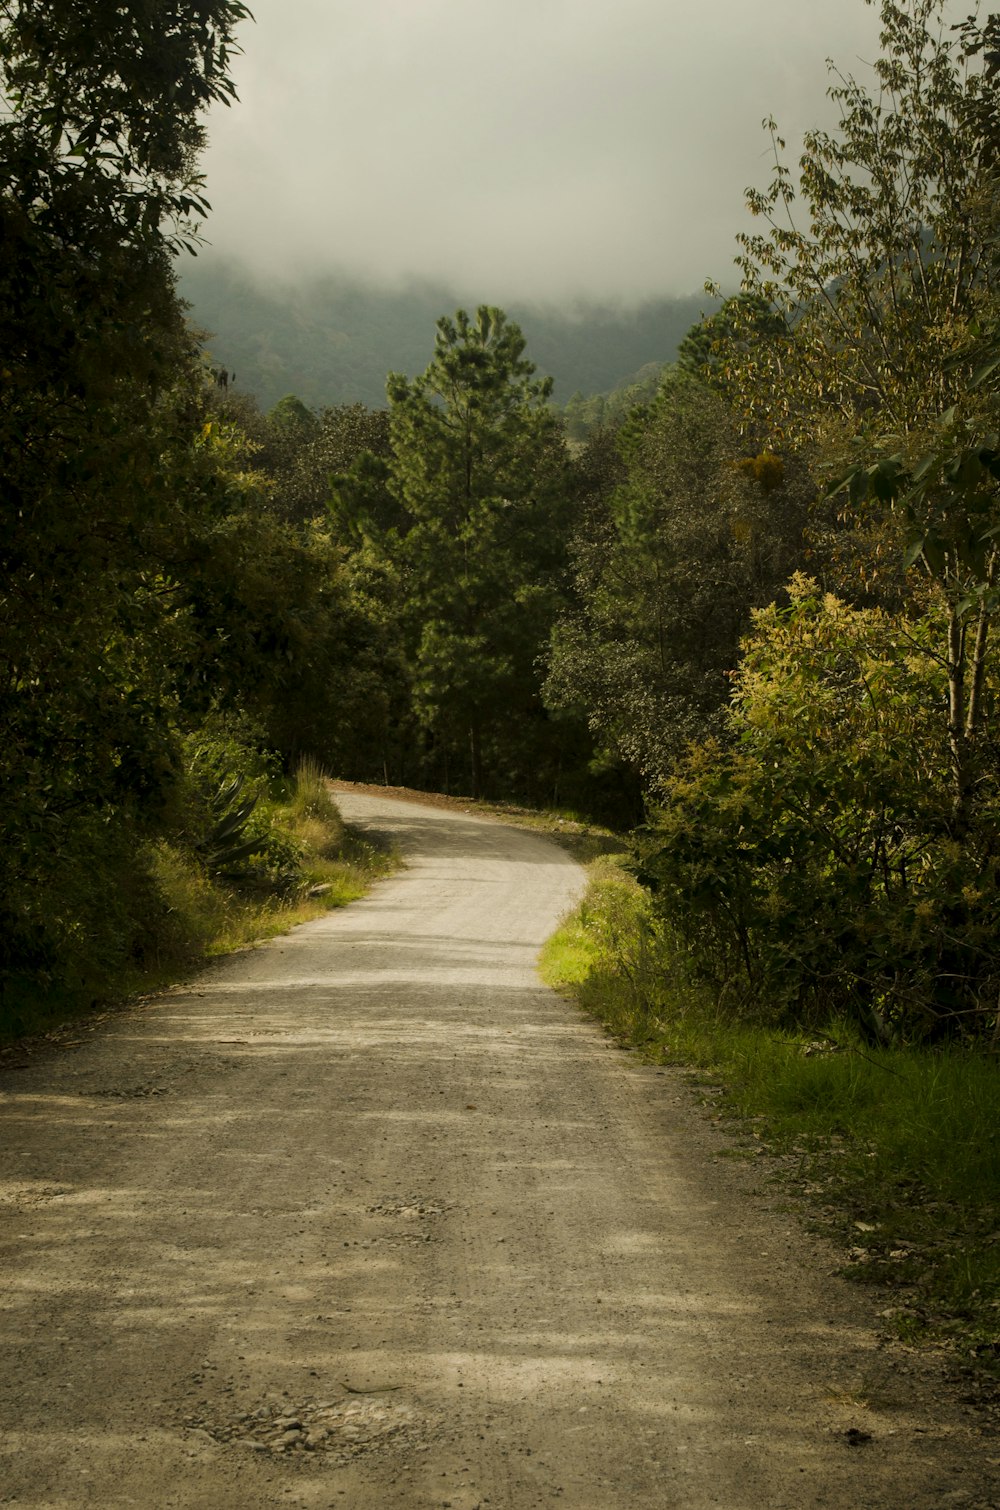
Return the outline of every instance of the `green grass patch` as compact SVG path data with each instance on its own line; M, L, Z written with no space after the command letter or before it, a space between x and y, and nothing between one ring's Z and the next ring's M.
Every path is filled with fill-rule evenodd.
M242 877L212 876L189 854L162 843L153 855L154 876L173 928L166 931L166 948L158 958L143 960L144 974L130 984L149 990L149 979L159 983L178 964L188 968L194 959L223 955L272 937L365 895L374 881L391 872L398 863L392 854L379 850L345 825L322 770L312 763L303 763L294 776L276 781L254 815L264 838L261 852Z
M479 799L462 799L462 805L469 811L497 818L510 825L538 833L556 842L581 864L586 865L609 855L624 854L627 848L627 840L623 835L588 818L571 809L534 809L511 803L495 802Z
M15 982L17 998L0 1013L0 1044L54 1031L64 1024L90 1016L110 1003L165 987L205 960L251 946L362 897L374 882L397 868L396 856L375 846L345 825L321 769L306 763L292 777L271 781L239 838L256 838L259 848L231 873L220 872L191 844L161 839L132 856L128 885L107 886L107 905L123 913L122 934L131 940L111 965L95 970L78 987L73 981L39 978Z
M575 1000L621 1041L655 1062L682 1065L701 1084L716 1113L732 1118L735 1133L746 1140L734 1152L764 1145L775 1157L775 1176L788 1182L804 1214L838 1236L845 1246L845 1267L854 1277L893 1286L889 1320L905 1336L951 1342L982 1369L1000 1374L1000 1064L996 1055L959 1049L872 1049L840 1022L809 1038L733 1017L709 992L691 983L681 944L656 924L646 892L613 860L594 865L585 900L544 948L542 977Z

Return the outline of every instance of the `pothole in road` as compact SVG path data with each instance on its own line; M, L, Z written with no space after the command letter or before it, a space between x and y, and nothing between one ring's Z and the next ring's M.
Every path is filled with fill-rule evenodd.
M47 1185L40 1182L22 1181L0 1182L0 1209L8 1206L18 1209L40 1207L72 1193L72 1187L64 1185Z
M142 1061L128 1067L129 1080L117 1080L109 1084L85 1084L75 1088L78 1095L85 1098L100 1098L122 1100L157 1098L172 1095L182 1090L190 1089L190 1081L185 1085L185 1078L194 1075L212 1076L245 1068L243 1060L206 1053L196 1058L169 1058L164 1061L157 1056L144 1056Z
M453 1203L441 1203L423 1199L417 1196L388 1198L366 1208L367 1214L391 1217L397 1219L416 1221L428 1220L441 1216L452 1208Z
M208 1436L217 1443L239 1445L247 1449L279 1456L332 1456L345 1461L367 1454L398 1447L417 1452L426 1441L432 1424L426 1415L404 1399L394 1399L393 1385L370 1391L351 1391L338 1400L323 1400L310 1397L293 1407L287 1400L269 1402L226 1422L209 1422L198 1416L184 1422L188 1429Z
M129 1087L115 1087L85 1089L80 1091L79 1095L117 1099L135 1099L164 1096L170 1093L169 1088L158 1084L147 1083Z

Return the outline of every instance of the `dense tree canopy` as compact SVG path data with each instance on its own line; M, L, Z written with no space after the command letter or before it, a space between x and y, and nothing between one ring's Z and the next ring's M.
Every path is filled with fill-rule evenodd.
M178 576L193 535L211 528L236 501L229 466L203 446L199 371L173 289L170 252L202 211L195 154L204 137L199 111L233 94L226 67L244 6L211 1L163 6L21 2L0 12L0 70L7 109L0 123L0 448L4 477L0 514L0 713L5 730L0 776L5 794L0 841L0 979L5 1005L55 982L89 991L105 969L130 957L150 882L141 857L144 843L170 821L179 779L184 667L197 657L195 614ZM217 623L201 634L222 638Z
M574 538L575 606L561 617L553 642L546 694L552 705L576 708L610 752L655 786L687 743L710 728L728 697L728 680L752 606L767 603L798 561L807 495L800 468L788 475L774 457L770 469L743 456L735 425L720 397L696 379L670 371L653 405L636 412L617 438L624 475L597 503Z
M410 678L414 713L453 774L465 771L474 793L482 791L497 752L490 739L504 729L508 746L512 718L528 719L521 732L541 720L535 663L545 644L564 555L565 458L557 421L545 403L551 384L535 378L521 332L499 309L482 306L473 317L464 312L439 320L434 355L425 373L412 381L395 373L388 378L390 449L382 471L359 479L341 495L341 508L354 513L393 586ZM386 511L385 495L397 506L394 520Z

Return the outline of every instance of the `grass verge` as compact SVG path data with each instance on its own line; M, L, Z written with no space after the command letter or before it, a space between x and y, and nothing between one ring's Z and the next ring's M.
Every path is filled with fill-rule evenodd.
M240 876L211 875L189 854L162 843L151 856L154 879L174 926L152 936L141 966L129 984L131 989L146 990L162 981L164 967L168 977L196 960L226 954L272 937L365 895L374 881L391 872L398 862L390 852L379 850L345 825L321 769L307 762L291 777L275 782L255 815L263 837L260 857Z
M509 804L479 802L473 805L476 810L497 818L514 826L538 833L556 842L583 866L616 854L624 854L627 846L622 836L610 829L584 818L572 811L536 810Z
M80 988L41 981L34 991L24 991L14 1010L0 1015L0 1045L43 1035L58 1040L66 1024L95 1019L104 1007L163 988L182 977L204 960L248 947L363 896L375 881L395 870L398 857L371 844L344 824L323 772L307 763L292 777L273 781L254 807L252 822L240 836L253 853L229 872L212 865L190 844L160 840L135 857L135 870L140 882L130 899L129 925L133 936L126 962Z
M542 973L548 983L572 997L618 1039L654 1062L683 1065L702 1088L716 1115L739 1119L734 1156L774 1155L774 1173L794 1194L801 1210L843 1243L845 1270L855 1279L891 1286L890 1303L882 1313L890 1329L909 1340L943 1342L955 1349L969 1374L992 1391L1000 1374L1000 1069L996 1056L953 1050L872 1050L838 1022L809 1037L734 1019L685 977L682 949L655 922L647 895L614 859L595 862L585 899L543 951Z

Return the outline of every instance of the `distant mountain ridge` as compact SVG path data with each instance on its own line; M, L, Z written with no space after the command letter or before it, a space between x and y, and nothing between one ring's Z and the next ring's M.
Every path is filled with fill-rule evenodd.
M385 375L396 370L412 376L423 371L432 359L436 319L470 303L442 286L419 284L403 290L381 290L334 276L304 279L295 285L264 284L235 261L206 254L180 268L180 291L191 307L191 322L209 332L208 348L215 363L235 374L238 388L254 394L265 410L290 392L315 408L359 401L371 407L385 406ZM505 311L522 326L530 356L541 373L554 377L554 400L564 405L574 394L606 393L648 364L672 361L686 332L713 304L706 294L652 300L630 310L580 305L570 313L508 304ZM485 292L479 303L498 302Z

